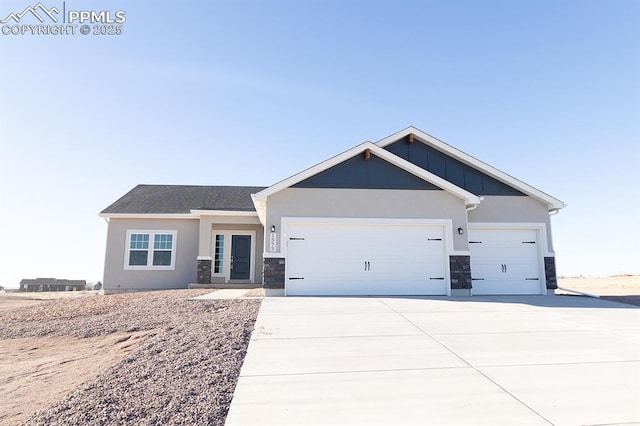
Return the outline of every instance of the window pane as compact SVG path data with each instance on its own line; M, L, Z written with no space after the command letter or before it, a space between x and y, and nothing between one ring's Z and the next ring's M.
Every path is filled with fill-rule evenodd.
M214 273L223 273L223 267L224 245L224 235L218 234L220 235L216 235L215 246L214 269Z
M148 249L149 234L131 234L130 239L130 249L137 249L141 250L144 249Z
M129 254L129 265L132 266L145 266L147 265L148 253L147 251L137 251L131 250Z
M171 264L171 251L154 251L153 258L153 265L156 266L170 266Z
M154 249L158 250L172 250L172 237L174 237L170 234L156 234L154 237Z

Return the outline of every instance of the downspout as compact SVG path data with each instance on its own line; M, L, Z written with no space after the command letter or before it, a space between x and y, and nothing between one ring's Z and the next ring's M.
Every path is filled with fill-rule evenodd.
M549 216L552 216L557 214L560 210L561 209L556 208L555 209L551 209L549 212Z

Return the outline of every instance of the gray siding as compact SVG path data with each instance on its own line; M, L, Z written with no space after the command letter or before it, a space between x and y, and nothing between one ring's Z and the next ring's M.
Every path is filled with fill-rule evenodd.
M453 219L453 230L459 227L467 228L465 204L463 200L445 191L413 190L357 189L332 189L288 188L269 197L267 203L266 227L276 226L280 238L281 217L315 217L338 218L380 218ZM454 250L468 250L466 235L461 236L454 232Z
M404 138L385 147L389 151L414 164L474 194L481 195L523 196L521 192L449 156L421 142L414 142L410 144Z
M187 288L188 284L196 282L198 238L199 225L198 220L178 219L117 219L111 218L108 227L105 267L103 283L106 292L117 292L126 291ZM175 270L124 270L126 246L126 232L133 229L146 230L177 230L175 254Z
M477 222L506 223L542 223L546 224L547 232L547 242L549 251L553 251L551 234L550 219L548 212L548 206L528 196L485 196L481 203L476 209L469 211L468 217L469 223Z

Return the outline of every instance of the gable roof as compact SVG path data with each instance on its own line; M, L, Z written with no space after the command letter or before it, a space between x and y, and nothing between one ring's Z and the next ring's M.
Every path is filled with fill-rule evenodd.
M277 183L253 195L254 204L266 201L267 197L282 190L292 186L324 171L368 150L376 156L399 168L404 170L460 198L464 199L467 205L473 205L481 203L479 197L451 183L440 177L421 168L370 142L365 142L342 153ZM256 204L256 210L260 213L261 208Z
M101 212L99 216L108 217L114 215L157 214L167 214L171 215L190 214L192 210L207 210L245 212L255 212L254 206L251 199L251 194L265 189L265 187L231 186L198 186L176 185L146 185L142 184L135 187L122 197Z
M383 139L377 142L376 145L383 148L407 136L412 135L420 142L425 144L458 160L461 162L481 171L489 176L514 188L531 197L548 205L549 211L558 210L567 207L565 203L489 165L479 160L412 126L410 126Z

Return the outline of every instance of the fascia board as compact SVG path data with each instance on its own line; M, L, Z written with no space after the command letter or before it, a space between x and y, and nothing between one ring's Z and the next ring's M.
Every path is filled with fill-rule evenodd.
M100 213L98 216L102 218L113 219L198 219L198 216L191 214L146 214L140 213L136 214L124 213Z
M440 151L445 153L462 162L473 167L502 182L514 187L524 193L531 196L536 199L547 204L551 209L558 210L567 207L565 203L493 167L422 131L412 126L411 126L376 142L376 145L382 148L410 134L414 134L420 141Z
M212 210L192 209L191 214L199 216L256 216L259 214L255 211L236 211L216 210Z
M263 226L265 226L266 220L266 212L267 204L266 200L258 199L255 194L251 194L251 197L255 208L259 219Z

